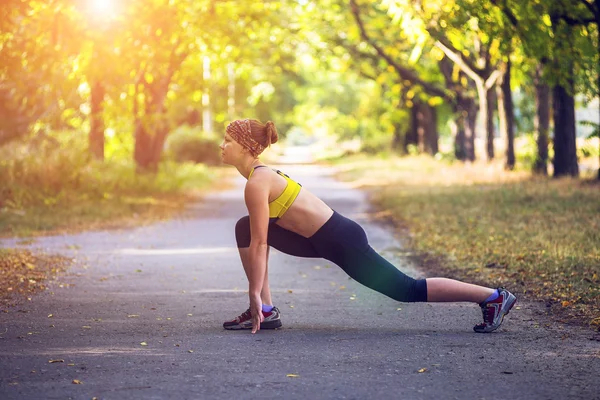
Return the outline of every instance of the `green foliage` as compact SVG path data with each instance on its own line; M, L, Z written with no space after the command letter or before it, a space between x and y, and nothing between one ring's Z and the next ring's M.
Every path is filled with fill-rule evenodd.
M85 141L81 140L81 132L63 131L51 135L37 136L29 142L14 142L0 149L0 180L3 184L0 189L0 207L15 210L22 210L34 206L65 206L81 200L90 200L101 201L116 196L143 196L181 191L188 181L209 180L210 173L206 166L200 165L193 167L186 165L179 167L171 163L163 163L157 175L139 175L132 160L114 160L108 164L91 161L85 148Z
M216 135L208 134L204 132L199 128L193 128L186 125L183 125L170 134L166 143L166 157L180 163L187 162L203 163L209 165L220 165L221 161L219 145L222 139Z

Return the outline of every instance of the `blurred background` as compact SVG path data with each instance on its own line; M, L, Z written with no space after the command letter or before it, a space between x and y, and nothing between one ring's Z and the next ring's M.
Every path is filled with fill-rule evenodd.
M221 168L219 147L226 124L239 117L275 121L282 139L264 156L276 162L283 155L337 165L340 178L377 191L374 204L410 229L415 250L445 257L444 266L473 266L468 272L453 270L453 276L512 282L566 307L594 304L593 317L600 313L599 160L600 0L236 0L2 0L0 8L0 236L27 236L67 230L128 225L170 217L205 193L224 187L231 169ZM1 271L34 262L11 259L0 248ZM16 281L26 286L33 269L28 267Z
M282 155L287 147L302 147L316 160L341 158L352 154L413 156L422 154L450 162L485 162L546 176L600 177L598 127L600 115L598 22L600 17L598 0L517 1L513 0L326 0L238 1L216 0L4 0L0 9L0 209L4 215L22 215L27 207L83 204L88 201L117 199L136 204L156 201L156 194L179 193L209 185L220 162L218 147L226 124L236 118L248 117L276 123L282 139L266 157Z

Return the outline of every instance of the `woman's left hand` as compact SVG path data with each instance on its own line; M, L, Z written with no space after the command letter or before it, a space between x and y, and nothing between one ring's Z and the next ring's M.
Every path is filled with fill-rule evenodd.
M252 319L252 332L253 334L260 330L260 325L264 318L262 311L262 301L259 295L250 295L250 308Z

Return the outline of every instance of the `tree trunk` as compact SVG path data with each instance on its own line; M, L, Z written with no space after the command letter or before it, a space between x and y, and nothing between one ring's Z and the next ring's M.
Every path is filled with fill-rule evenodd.
M515 166L514 137L514 112L511 88L511 61L508 59L505 66L505 70L497 86L499 124L501 135L506 139L506 161L505 168L508 170L513 170Z
M393 137L391 145L391 148L393 152L402 153L404 149L403 148L404 138L402 132L402 128L401 124L396 123L395 125L394 123L394 130Z
M554 168L554 177L558 177L568 175L575 177L579 175L576 148L575 111L574 97L570 94L568 89L560 85L556 85L553 89L553 105L554 127L554 158L553 162ZM572 81L570 85L572 88Z
M476 158L475 155L475 140L476 134L477 112L477 107L473 99L468 99L468 103L466 103L466 111L467 109L466 118L465 130L466 142L466 153L468 161L474 162Z
M494 88L492 87L486 91L486 106L487 108L485 117L486 141L487 159L489 161L493 160L495 155L494 148L494 140L495 136L494 121L493 119L494 115Z
M437 116L437 109L429 104L425 104L426 114L428 117L426 120L427 124L426 149L429 154L434 155L439 152L439 134L437 126L438 119Z
M89 143L89 150L92 157L97 160L104 161L104 156L105 139L104 132L105 128L103 118L103 109L105 93L105 89L100 81L96 81L91 84L90 103L90 120Z
M542 66L540 63L536 69L534 78L535 92L535 101L536 113L534 119L534 127L537 137L537 156L533 167L534 173L547 175L548 153L548 140L549 132L550 110L550 90L548 86L542 79Z
M454 138L454 152L456 160L464 161L467 159L466 148L465 124L466 122L466 111L463 111L461 107L456 107L455 111L456 119L451 122L451 131ZM461 98L456 100L460 102Z
M418 124L419 102L413 100L413 105L410 110L411 113L410 118L410 125L405 137L404 147L407 154L409 153L409 146L411 145L418 146L419 141L418 128Z
M418 103L417 110L417 124L418 144L419 152L434 155L438 152L438 147L437 116L436 110L427 103Z
M154 173L158 172L158 168L162 152L168 131L165 127L154 128L153 126L151 130L147 129L147 124L139 120L135 124L135 137L134 160L135 158L138 173Z

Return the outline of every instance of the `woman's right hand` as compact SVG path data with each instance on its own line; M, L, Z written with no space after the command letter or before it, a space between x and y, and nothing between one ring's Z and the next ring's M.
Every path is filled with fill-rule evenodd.
M264 317L262 311L262 301L259 295L250 295L250 309L252 320L252 329L251 333L253 334L260 330L260 325L262 321L263 323Z

